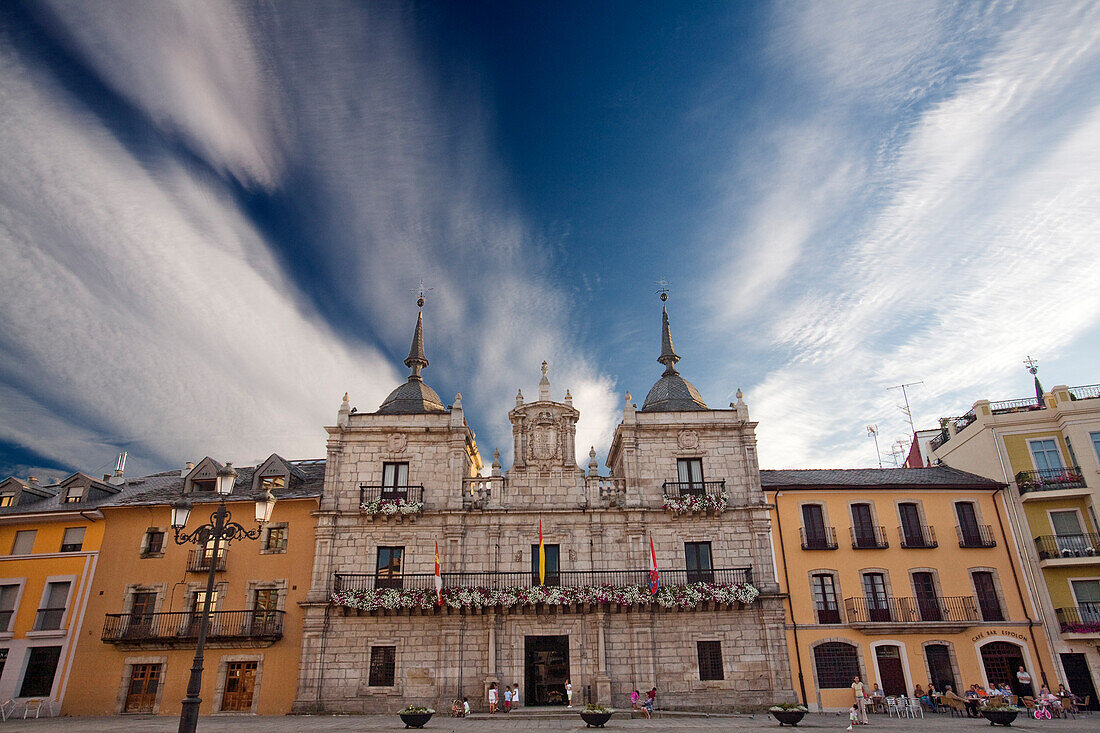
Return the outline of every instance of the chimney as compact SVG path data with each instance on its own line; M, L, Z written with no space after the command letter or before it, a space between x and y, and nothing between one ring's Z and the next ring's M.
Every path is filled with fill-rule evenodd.
M102 480L106 483L109 483L113 475L109 474L103 474Z
M127 451L123 451L119 455L117 460L115 469L112 476L107 479L110 484L115 485L122 485L124 482L124 472L127 455Z
M39 484L37 476L29 476L27 480L28 484L35 486L38 486Z
M191 461L187 461L184 468L181 471L181 477L185 477L192 471L194 467L194 463Z

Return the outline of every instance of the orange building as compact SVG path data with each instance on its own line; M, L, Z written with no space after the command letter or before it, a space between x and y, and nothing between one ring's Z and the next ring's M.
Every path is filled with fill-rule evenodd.
M255 500L269 489L277 500L269 523L262 526L259 539L234 542L214 555L213 548L175 543L169 504L184 495L195 504L186 531L208 521L220 498L214 491L214 478L221 465L208 457L192 468L125 481L123 495L101 510L105 518L100 568L94 579L83 631L79 638L73 673L81 682L79 695L69 694L62 711L71 715L109 715L119 713L179 715L193 659L209 567L215 563L216 580L202 682L200 714L232 713L287 714L295 697L301 646L301 602L310 588L314 549L315 517L324 476L324 461L287 461L274 454L258 467L240 468L227 505L235 520L248 529L255 529Z
M852 678L860 674L869 692L876 683L887 695L912 694L916 685L962 690L972 684L1009 683L1018 693L1027 691L1016 675L1021 665L1032 678L1031 688L1058 684L1047 638L1020 572L1020 552L1007 521L1003 484L945 466L913 469L802 470L761 471L762 483L772 509L772 529L781 589L789 594L787 632L795 688L807 703L825 709L845 709L853 703Z
M104 518L100 505L115 498L120 490L108 476L101 481L77 472L53 485L40 485L34 477L24 481L12 477L0 482L0 576L0 699L16 701L17 711L25 707L36 708L45 701L41 713L56 713L70 688L76 639L80 633L103 540Z

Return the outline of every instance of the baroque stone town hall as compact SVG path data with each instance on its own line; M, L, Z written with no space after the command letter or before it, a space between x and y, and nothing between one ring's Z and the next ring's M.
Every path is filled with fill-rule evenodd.
M481 477L482 459L458 397L447 407L420 376L426 366L421 313L406 363L411 375L372 413L353 412L346 399L329 434L311 590L306 604L296 711L387 712L410 702L447 710L451 700L465 696L481 708L490 684L520 685L523 705L562 702L567 679L573 684L575 704L593 701L625 708L631 689L658 688L661 704L711 710L749 707L794 698L766 504L757 463L755 429L743 399L723 410L709 407L696 388L679 374L666 311L662 323L661 374L639 409L627 398L608 453L608 476L599 473L594 450L586 472L576 464L575 430L579 415L568 391L554 399L545 363L536 401L520 394L508 416L513 428L514 464L504 472L495 454L489 477ZM657 593L651 594L651 540L659 575ZM540 578L538 534L541 520L545 560ZM435 575L437 545L441 573Z

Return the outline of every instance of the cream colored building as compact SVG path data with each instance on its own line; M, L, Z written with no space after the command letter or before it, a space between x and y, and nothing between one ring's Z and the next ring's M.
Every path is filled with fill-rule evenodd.
M1099 709L1096 692L1100 687L1100 538L1096 507L1100 496L1100 385L1077 387L1057 386L1044 394L1036 379L1037 397L997 402L978 400L964 416L941 419L942 433L932 443L934 461L1008 483L1008 507L1012 527L1022 549L1021 566L1031 591L1036 595L1057 662L1059 679L1081 696L1090 695L1093 707Z
M728 409L711 409L679 372L665 313L660 361L666 369L639 409L627 398L608 453L609 475L600 476L592 450L587 472L576 464L575 427L580 416L568 392L552 391L546 363L535 401L518 394L508 418L512 426L514 463L504 472L495 454L488 476L481 477L482 458L458 397L447 407L421 377L426 360L420 316L407 364L412 374L373 412L354 412L346 399L329 434L326 476L318 522L312 587L306 605L297 711L386 712L411 703L446 709L453 699L467 696L475 709L485 709L488 687L518 684L523 705L562 704L567 680L574 690L574 705L591 700L626 708L631 690L657 687L659 706L714 710L763 705L794 698L784 632L784 615L771 549L770 522L757 468L755 426L742 399ZM650 595L651 541L659 573L656 595ZM440 606L434 571L438 545L443 602ZM545 558L544 575L538 572L540 524Z

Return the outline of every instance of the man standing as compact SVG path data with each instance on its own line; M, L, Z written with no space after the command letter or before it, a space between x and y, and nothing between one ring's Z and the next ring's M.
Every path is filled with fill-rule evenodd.
M854 678L853 684L851 686L855 699L855 704L858 709L859 719L859 725L868 725L866 710L866 701L864 685L857 674Z
M1018 694L1028 696L1033 695L1032 680L1031 676L1021 664L1018 669L1016 675L1020 688L1020 690Z

